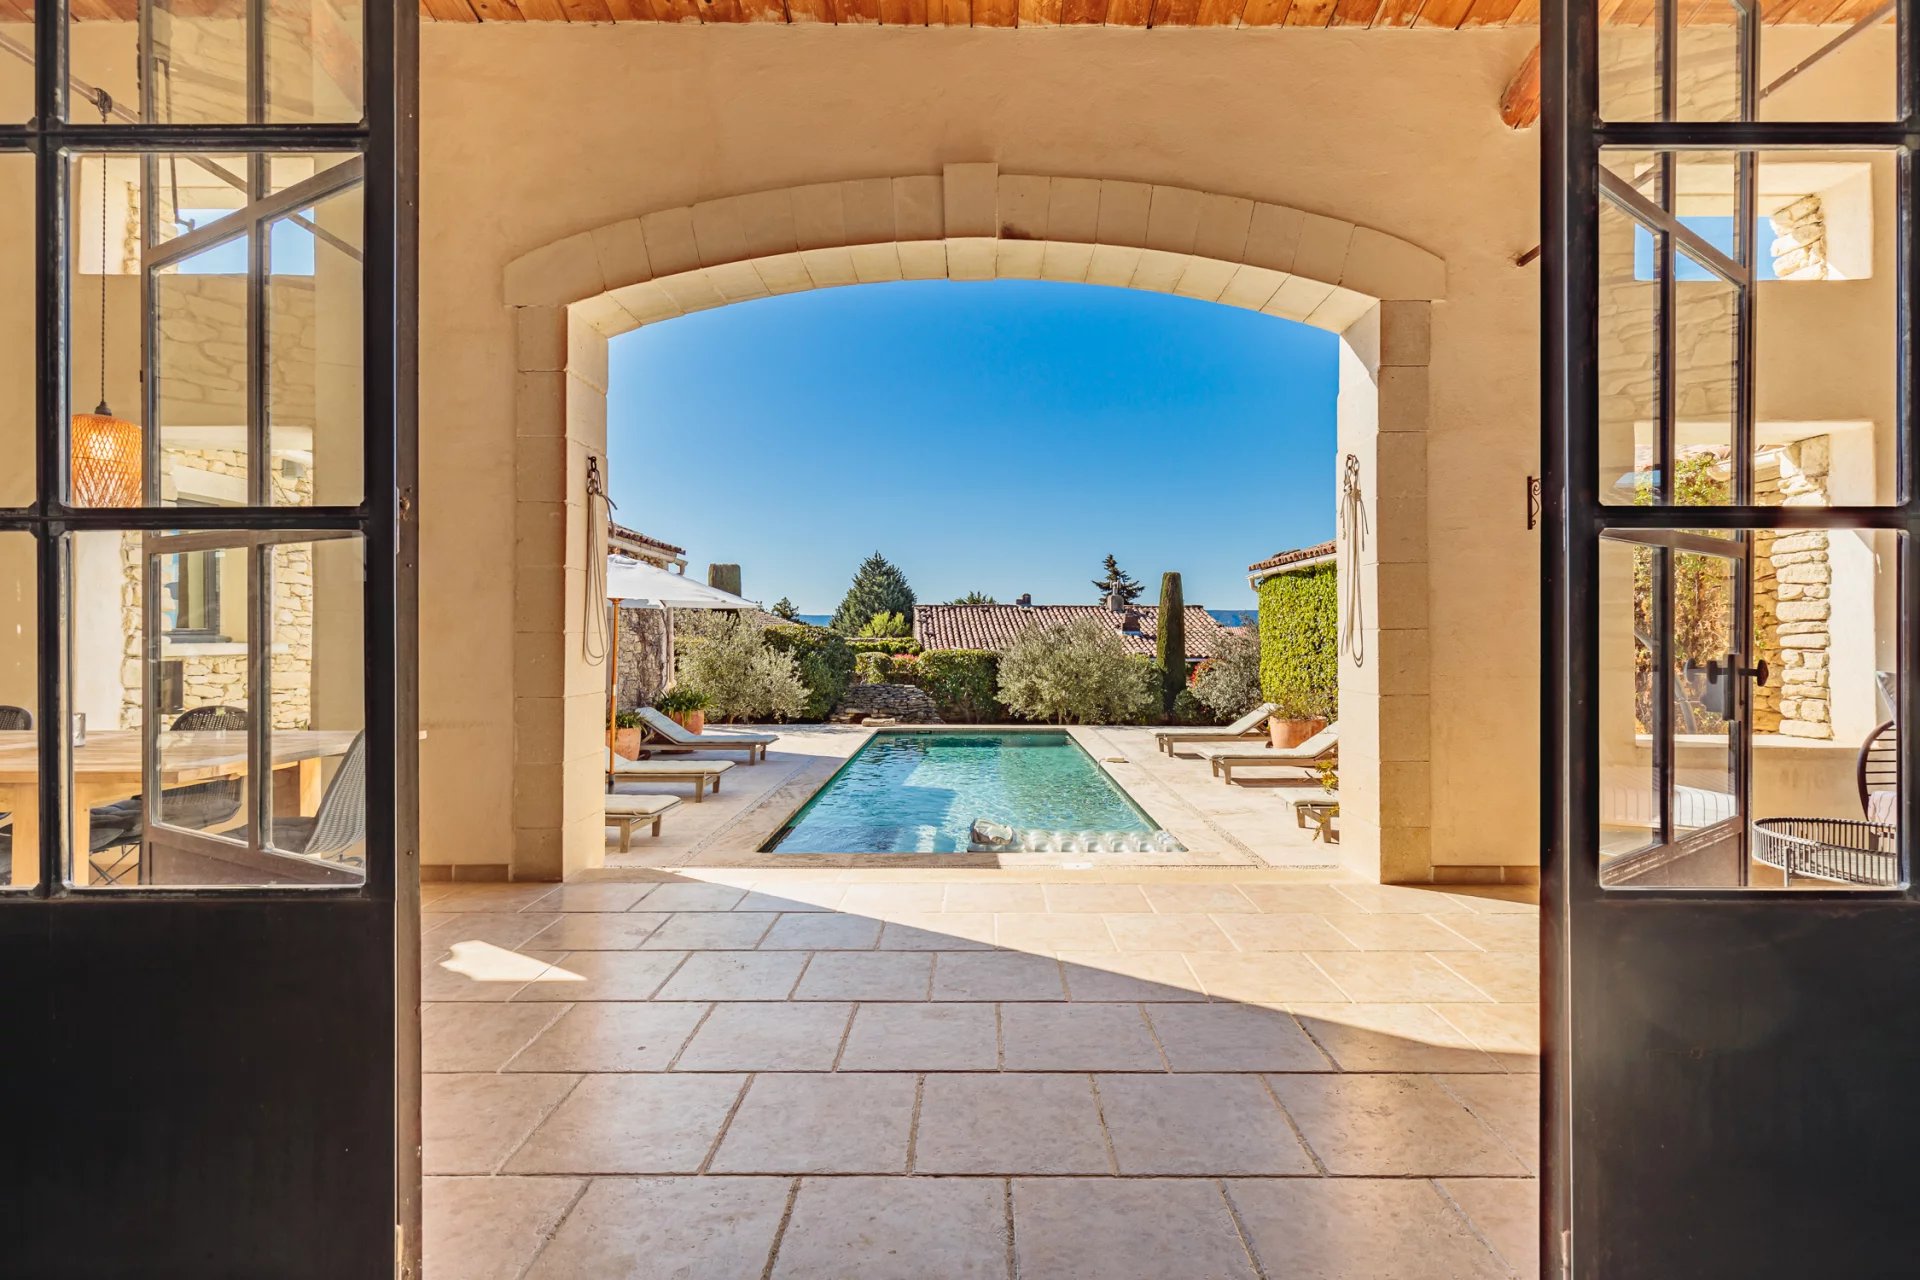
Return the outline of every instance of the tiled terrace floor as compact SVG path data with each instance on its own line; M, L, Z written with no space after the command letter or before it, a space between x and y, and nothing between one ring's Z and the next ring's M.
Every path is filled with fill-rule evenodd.
M1387 1280L1533 1276L1536 1103L1535 909L1515 889L1438 891L1308 882L1303 872L710 871L569 884L428 886L424 928L428 1280L558 1277L1085 1280Z

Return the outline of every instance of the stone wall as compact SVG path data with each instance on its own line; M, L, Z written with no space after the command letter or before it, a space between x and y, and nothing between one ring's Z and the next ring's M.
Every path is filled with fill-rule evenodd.
M1771 667L1768 682L1756 690L1754 731L1811 739L1832 739L1829 654L1832 571L1829 559L1829 534L1823 530L1757 531L1754 560L1754 653ZM1756 499L1762 503L1785 505L1826 505L1831 456L1831 438L1822 435L1763 452L1756 476Z
M624 710L651 704L664 689L664 668L666 631L664 614L658 609L618 609L618 644L616 686L616 706Z
M890 717L904 724L944 724L929 694L915 686L891 684L855 684L850 686L834 711L832 719L841 722L855 722L874 717Z

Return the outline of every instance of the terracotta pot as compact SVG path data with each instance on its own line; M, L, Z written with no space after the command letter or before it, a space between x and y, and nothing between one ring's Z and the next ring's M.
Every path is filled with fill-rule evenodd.
M638 727L631 728L617 728L609 731L609 744L616 755L629 760L638 760L641 754L641 732Z
M704 711L683 712L669 713L669 718L689 732L697 734L703 732L706 720Z
M1268 724L1272 745L1277 749L1287 749L1298 746L1325 728L1328 722L1323 716L1304 719L1283 719L1276 716L1269 718Z

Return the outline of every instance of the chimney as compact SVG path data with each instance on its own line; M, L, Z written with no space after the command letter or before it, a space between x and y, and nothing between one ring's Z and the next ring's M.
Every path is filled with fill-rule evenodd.
M1115 614L1121 614L1130 612L1127 601L1117 586L1110 590L1105 602L1107 609Z
M708 564L708 585L735 595L742 595L742 583L741 566L737 564Z
M1032 599L1030 593L1022 593L1018 598L1016 602L1017 606L1023 608L1032 608Z

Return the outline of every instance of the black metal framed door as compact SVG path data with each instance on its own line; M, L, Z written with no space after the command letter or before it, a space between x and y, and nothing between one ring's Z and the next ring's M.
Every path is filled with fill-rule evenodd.
M417 7L393 0L101 5L77 28L65 3L39 2L27 57L31 117L0 115L5 198L33 209L35 381L0 387L34 415L33 447L5 460L34 476L30 503L0 509L0 555L5 632L31 640L0 672L33 673L0 701L0 1006L0 1092L13 1103L0 1153L0 1273L25 1276L359 1276L419 1274L419 1055L415 659L415 321Z
M1543 14L1543 1140L1542 1273L1588 1277L1908 1275L1920 1241L1909 1201L1920 1116L1909 1100L1920 1071L1920 910L1911 879L1916 787L1907 764L1892 791L1854 784L1850 765L1877 686L1900 727L1901 761L1910 761L1916 697L1915 413L1916 147L1920 145L1920 11L1908 0L1762 61L1766 14L1755 0L1661 0L1635 32L1602 0L1566 0ZM1869 423L1839 426L1840 411L1790 414L1771 324L1840 296L1884 303L1872 346L1830 349L1822 359L1889 388ZM1791 224L1842 170L1857 176L1876 227L1869 288L1835 293L1841 270L1806 272ZM1855 428L1870 460L1827 469L1825 450ZM1804 73L1844 45L1856 60L1822 86ZM1887 110L1860 109L1863 67L1882 76Z

